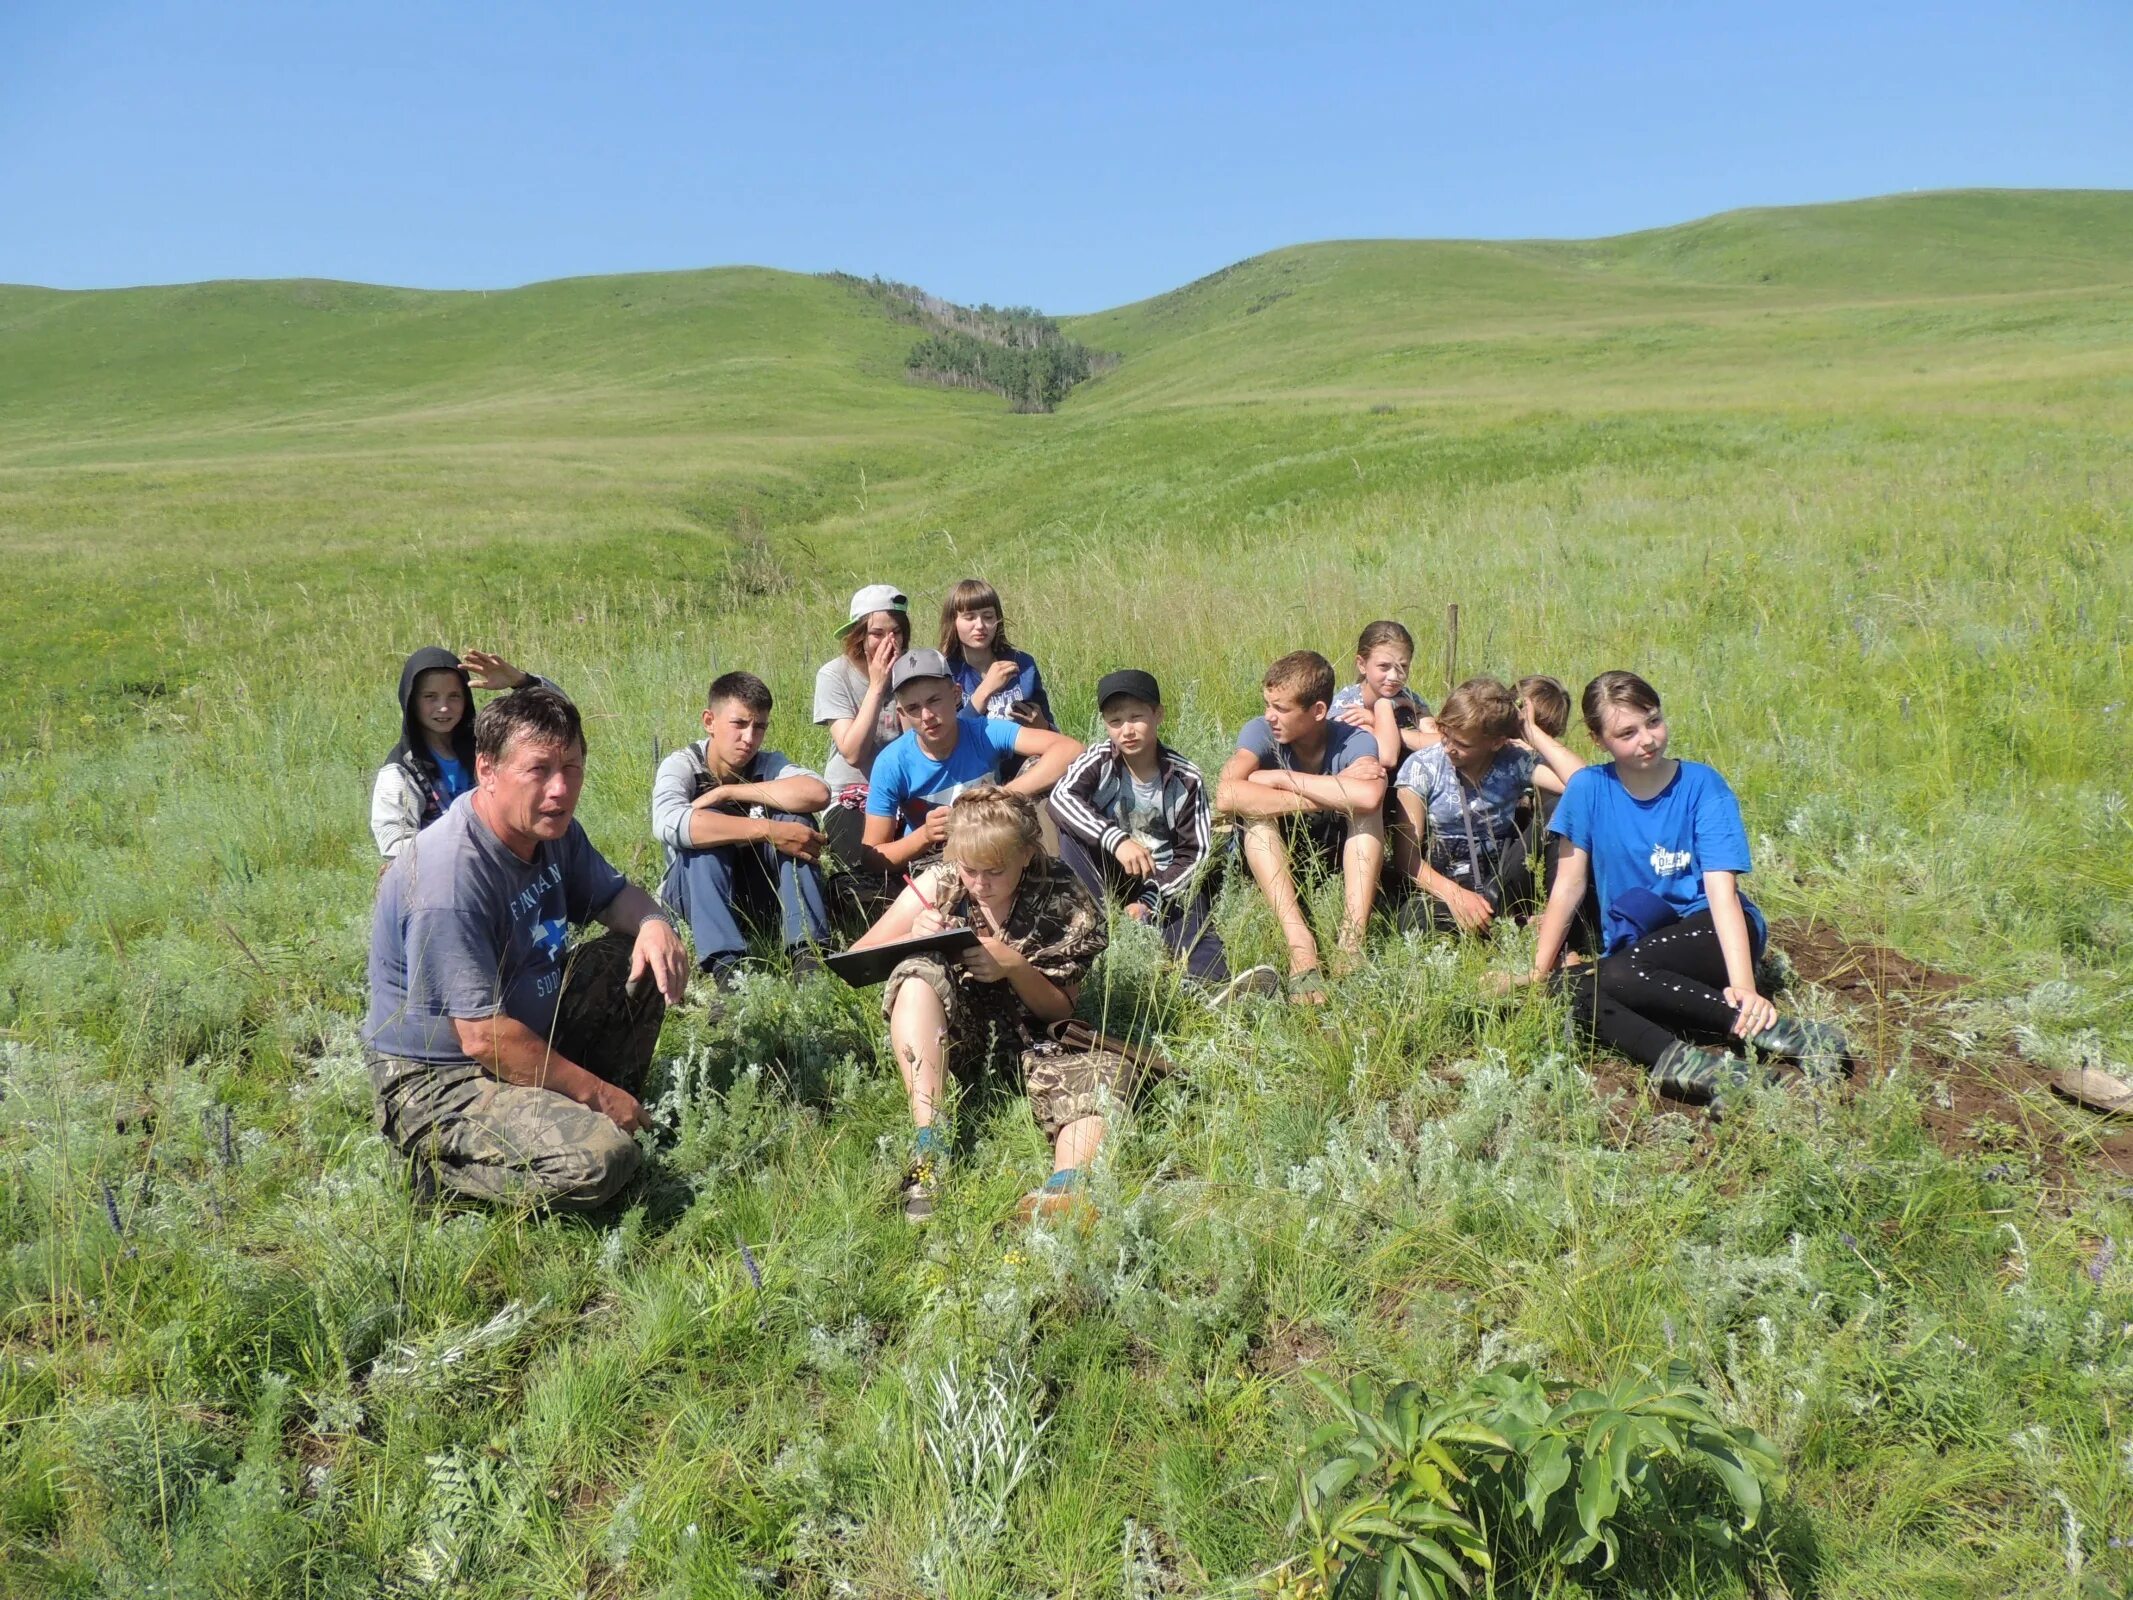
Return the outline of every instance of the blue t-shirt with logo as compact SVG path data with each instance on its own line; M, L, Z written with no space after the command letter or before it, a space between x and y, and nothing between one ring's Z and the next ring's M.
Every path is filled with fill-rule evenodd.
M1641 930L1618 909L1625 893L1639 890L1664 902L1682 919L1709 908L1702 875L1712 870L1744 874L1751 870L1750 850L1738 801L1721 775L1701 762L1681 761L1668 785L1649 800L1637 800L1623 785L1613 763L1586 767L1571 777L1549 824L1549 829L1588 853L1603 919L1604 950L1610 953L1633 942ZM1742 903L1757 942L1768 936L1763 914L1743 894Z
M369 961L370 1009L363 1039L378 1055L439 1064L469 1064L451 1022L506 1014L544 1038L551 1035L561 986L562 961L570 925L591 921L615 899L627 882L595 849L575 820L561 840L540 842L531 861L521 860L475 813L471 797L463 797L397 856L378 885Z
M865 814L899 819L905 834L923 825L933 807L951 803L964 790L981 783L996 782L1002 758L1013 753L1022 727L1012 721L975 716L964 711L957 716L957 739L954 749L940 761L924 753L915 730L904 732L876 757L869 783Z

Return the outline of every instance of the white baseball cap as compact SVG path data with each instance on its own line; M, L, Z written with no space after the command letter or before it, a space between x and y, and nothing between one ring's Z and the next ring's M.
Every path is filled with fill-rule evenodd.
M848 622L837 630L837 636L842 639L874 612L885 611L908 614L908 597L902 592L889 584L876 584L861 588L852 595Z

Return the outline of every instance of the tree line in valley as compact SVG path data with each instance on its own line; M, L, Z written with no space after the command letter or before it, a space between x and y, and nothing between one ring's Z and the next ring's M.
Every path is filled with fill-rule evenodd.
M905 358L906 373L914 379L947 387L962 387L1000 394L1016 412L1050 413L1075 385L1118 364L1116 355L1093 350L1066 335L1054 319L1030 307L963 306L907 284L834 272L833 279L877 302L894 319L926 330Z

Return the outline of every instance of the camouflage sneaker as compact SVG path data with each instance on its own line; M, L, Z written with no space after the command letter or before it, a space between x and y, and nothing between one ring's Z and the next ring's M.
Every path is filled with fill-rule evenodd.
M1661 1094L1695 1105L1711 1104L1720 1096L1749 1082L1752 1074L1746 1063L1723 1050L1690 1045L1678 1040L1669 1046L1649 1071L1653 1085Z
M1848 1075L1852 1052L1844 1031L1832 1024L1794 1016L1782 1018L1747 1040L1754 1048L1768 1055L1799 1062L1804 1076L1816 1081L1825 1081Z
M933 1215L938 1186L938 1170L936 1158L929 1154L922 1154L915 1158L906 1173L901 1190L903 1213L907 1221L916 1224L927 1222Z

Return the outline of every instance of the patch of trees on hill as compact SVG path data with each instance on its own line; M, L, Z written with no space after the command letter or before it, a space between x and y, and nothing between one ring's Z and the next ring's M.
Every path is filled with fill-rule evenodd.
M906 357L906 372L913 380L1000 394L1016 412L1050 413L1075 385L1118 364L1116 355L1092 350L1064 334L1056 321L1031 307L960 306L909 284L834 272L833 279L879 303L892 318L927 330Z

